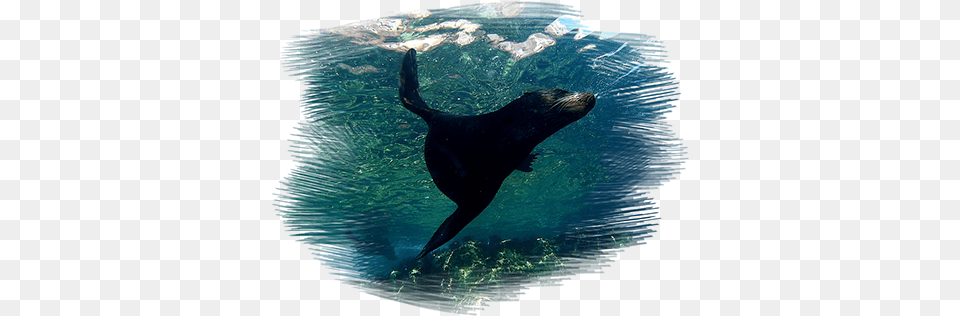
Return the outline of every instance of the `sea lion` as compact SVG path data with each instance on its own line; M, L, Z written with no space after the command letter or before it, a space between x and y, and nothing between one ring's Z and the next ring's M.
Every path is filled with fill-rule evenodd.
M505 179L515 169L528 172L533 170L529 166L535 157L531 152L537 145L559 130L583 117L594 107L596 99L592 93L571 93L558 89L543 90L525 93L499 110L480 115L464 116L447 113L429 108L420 95L415 50L410 48L403 58L399 79L399 96L404 107L422 118L428 124L428 132L425 140L424 157L428 169L437 188L459 206L440 226L417 257L419 259L449 241L489 205Z

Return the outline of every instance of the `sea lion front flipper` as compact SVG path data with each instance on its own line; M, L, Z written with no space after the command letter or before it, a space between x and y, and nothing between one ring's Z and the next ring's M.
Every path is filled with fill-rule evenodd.
M418 260L444 244L450 240L456 235L468 224L479 215L482 210L474 211L465 211L458 207L459 208L444 221L424 247L421 253L416 258Z
M407 109L423 118L429 122L428 118L436 111L429 108L420 95L418 77L416 58L416 51L413 49L409 49L403 58L399 79L399 95L402 105Z
M534 161L539 154L540 153L533 153L529 155L517 166L516 170L518 170L524 172L532 172L533 170L531 166Z

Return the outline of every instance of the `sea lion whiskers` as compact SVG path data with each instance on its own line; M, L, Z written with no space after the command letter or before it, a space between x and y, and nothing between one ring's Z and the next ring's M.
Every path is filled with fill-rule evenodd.
M557 112L564 111L581 112L584 116L589 109L585 109L587 103L595 103L596 97L595 95L588 93L572 93L558 99L553 102L548 110L557 109Z
M556 109L556 112L559 112L563 110L563 106L565 106L565 104L564 99L559 99L561 100L554 101L552 105L548 108L548 111L552 111L552 110Z
M560 99L555 102L554 107L558 107L558 110L566 110L571 103L579 101L580 100L575 100L576 95L572 94L570 95Z

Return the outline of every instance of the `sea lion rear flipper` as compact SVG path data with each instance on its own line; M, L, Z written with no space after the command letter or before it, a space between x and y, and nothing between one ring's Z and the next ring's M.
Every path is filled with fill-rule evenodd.
M532 167L531 166L534 161L539 154L540 153L534 153L529 155L517 166L516 170L518 170L524 172L529 172L533 171Z
M399 79L399 95L402 104L405 108L418 115L426 120L435 110L430 109L421 97L419 89L418 74L416 60L416 51L413 49L409 49L403 58Z
M468 224L479 215L482 209L474 212L468 211L464 211L459 207L455 212L448 217L440 226L424 247L421 253L416 258L418 260L444 244L450 240L456 235Z

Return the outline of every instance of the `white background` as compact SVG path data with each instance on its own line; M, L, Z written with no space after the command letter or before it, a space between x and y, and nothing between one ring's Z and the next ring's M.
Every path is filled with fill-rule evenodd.
M599 29L655 35L664 42L681 93L670 122L689 150L682 174L655 193L661 209L660 232L647 244L627 249L601 274L582 275L559 286L529 289L518 301L491 305L479 315L960 315L960 77L960 1L766 1L561 1L577 8ZM0 314L7 315L294 315L437 315L442 313L375 298L341 284L299 243L289 237L273 204L279 183L293 165L287 150L299 114L299 83L284 72L280 56L288 40L302 30L336 26L406 10L450 7L474 1L205 1L41 1L0 1Z

